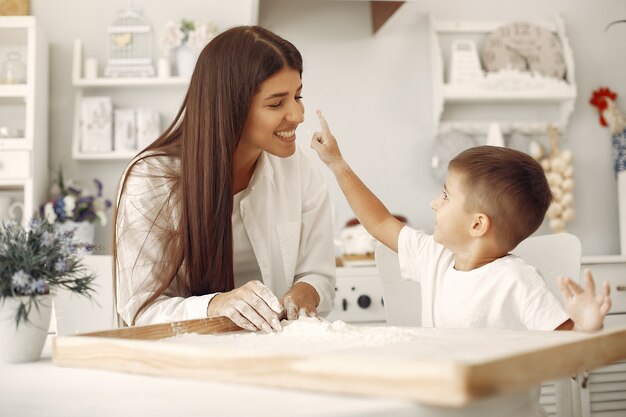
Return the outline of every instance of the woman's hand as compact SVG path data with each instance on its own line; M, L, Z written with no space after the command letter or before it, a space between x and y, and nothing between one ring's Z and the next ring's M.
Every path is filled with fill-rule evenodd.
M319 109L317 112L323 132L315 132L312 139L311 146L318 154L320 158L331 170L335 171L335 169L345 164L341 153L334 137L331 133L327 122Z
M256 280L247 283L241 287L226 293L222 293L213 297L209 303L207 309L207 316L225 316L229 318L237 325L247 330L253 331L262 330L268 333L273 331L281 331L282 329L278 316L282 312L283 307L274 294L264 285L260 281Z
M578 331L593 331L602 329L604 318L611 308L610 289L608 282L603 282L603 290L602 294L596 296L595 285L591 272L586 269L584 273L586 284L584 289L569 278L558 277L558 284L565 301L567 310L570 317L574 324L573 330Z
M300 282L293 285L291 289L282 297L281 302L284 307L283 314L280 315L289 320L296 320L300 315L310 317L317 317L317 307L320 301L319 295L313 286L304 282Z

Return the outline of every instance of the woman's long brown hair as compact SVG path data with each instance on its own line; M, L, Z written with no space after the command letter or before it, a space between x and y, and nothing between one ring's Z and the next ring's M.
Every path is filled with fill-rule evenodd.
M174 207L178 215L177 224L167 231L153 224L143 246L156 239L164 249L158 265L153 266L154 291L134 314L132 326L143 309L152 303L174 283L185 289L183 296L194 296L234 289L232 228L231 219L233 206L232 175L233 156L242 132L251 102L261 83L286 66L302 73L302 59L298 50L289 42L260 26L242 26L230 29L220 34L207 45L200 54L183 104L171 125L131 163L120 185L120 196L125 192L126 179L137 162L156 156L166 156L180 159L180 169L161 173L169 183L169 197L158 211L167 212ZM117 285L117 237L116 226L119 207L116 207L114 218L113 256L114 260L114 293ZM130 279L123 275L118 279Z

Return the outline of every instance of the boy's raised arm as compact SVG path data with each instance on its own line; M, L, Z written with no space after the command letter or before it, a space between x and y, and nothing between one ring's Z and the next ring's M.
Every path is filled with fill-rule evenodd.
M323 115L319 111L317 112L323 132L316 132L313 136L311 146L318 154L320 158L331 170L334 174L342 191L359 221L373 237L391 249L397 252L398 236L404 224L395 218L378 198L372 193L352 170L343 158L336 142Z

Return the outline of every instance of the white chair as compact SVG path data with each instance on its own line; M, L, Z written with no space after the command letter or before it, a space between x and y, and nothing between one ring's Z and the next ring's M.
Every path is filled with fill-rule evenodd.
M93 272L96 276L94 283L94 292L91 299L76 294L68 291L59 291L53 298L54 309L56 322L56 334L61 335L69 335L80 333L111 329L116 328L113 311L112 266L112 255L87 255L82 258L82 262L88 271Z
M518 245L512 252L536 268L543 277L552 293L563 303L562 297L558 288L556 280L557 276L568 276L579 283L580 279L581 244L576 236L566 233L529 237ZM406 281L401 279L397 254L383 245L378 245L375 255L377 266L382 283L384 304L387 320L387 324L399 326L420 326L421 320L421 296L420 285L413 281ZM574 381L565 378L554 383L544 384L542 388L542 404L547 411L559 417L575 417L581 415L580 398L580 390ZM554 391L554 400L550 397Z

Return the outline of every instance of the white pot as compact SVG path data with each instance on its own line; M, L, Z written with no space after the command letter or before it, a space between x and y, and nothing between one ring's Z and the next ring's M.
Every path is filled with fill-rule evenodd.
M60 231L64 231L75 230L74 235L74 240L82 243L93 244L95 236L95 224L88 222L79 222L67 221L63 223L55 223L55 227Z
M18 327L15 320L20 302L28 303L30 297L25 296L0 299L0 363L4 364L11 363L20 363L37 361L40 357L47 335L50 321L52 301L50 294L37 296L37 306L33 305L28 316L28 322L21 321Z

